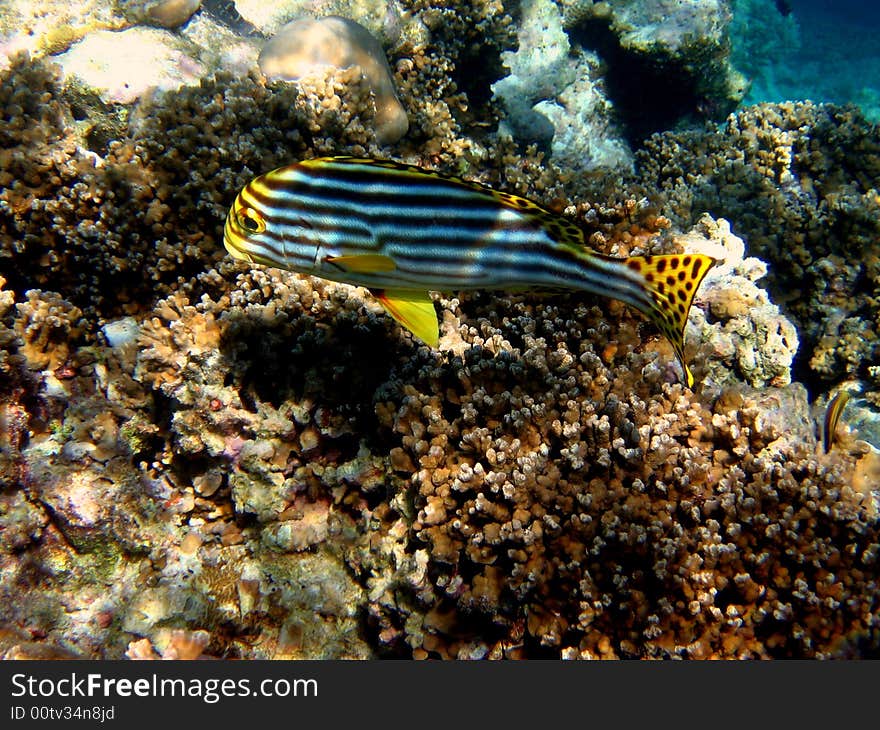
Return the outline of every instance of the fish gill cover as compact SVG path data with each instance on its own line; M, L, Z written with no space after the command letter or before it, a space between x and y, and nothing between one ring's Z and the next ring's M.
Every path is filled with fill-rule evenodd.
M810 657L877 656L879 642L877 409L880 403L877 327L879 134L856 107L780 100L735 108L742 78L727 50L739 3L669 2L309 2L320 16L346 13L381 42L409 131L390 147L377 143L375 92L361 69L326 67L299 81L267 80L258 69L259 50L297 11L295 2L207 3L170 28L152 25L154 3L44 3L5 3L0 11L0 577L0 653L5 657L257 658L402 656L415 658ZM697 379L693 390L681 385L669 344L632 309L599 296L477 292L435 294L440 347L421 346L361 289L233 260L222 250L223 220L239 189L261 172L302 159L342 154L397 160L525 196L582 228L589 246L614 256L699 252L722 260L701 285L687 326L685 353ZM829 399L843 385L851 394L826 454L820 428ZM630 92L665 78L673 82L642 110ZM115 52L142 58L143 75L120 77ZM523 135L520 113L539 125L539 135Z

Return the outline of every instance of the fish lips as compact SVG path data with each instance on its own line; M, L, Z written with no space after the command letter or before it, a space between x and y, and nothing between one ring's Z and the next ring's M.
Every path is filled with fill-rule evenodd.
M243 247L245 240L243 236L235 231L235 224L233 220L233 212L231 209L225 222L224 231L224 237L223 241L226 251L235 259L253 263L254 259L247 252Z

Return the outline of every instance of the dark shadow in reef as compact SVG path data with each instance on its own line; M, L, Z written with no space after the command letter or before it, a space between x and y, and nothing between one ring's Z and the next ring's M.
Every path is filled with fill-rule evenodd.
M374 403L379 386L391 379L401 357L419 346L384 317L359 322L357 311L341 309L327 321L305 314L272 325L250 316L231 317L221 340L221 350L231 364L225 383L237 388L245 408L256 412L258 402L266 402L276 409L288 401L346 420L348 432L336 439L341 450L354 456L361 440L382 449Z
M725 105L709 97L698 85L705 80L674 59L629 52L621 46L619 39L609 26L607 19L589 19L570 31L571 38L585 48L595 50L607 65L605 80L608 95L624 126L624 136L633 147L637 147L652 133L702 121L708 118L720 119L736 105L732 102Z
M461 113L457 106L451 107L458 121L466 127L493 124L491 100L493 95L491 85L508 74L501 58L501 49L496 46L482 46L478 44L470 44L463 50L458 64L451 75L457 88L466 94L468 102L466 111Z

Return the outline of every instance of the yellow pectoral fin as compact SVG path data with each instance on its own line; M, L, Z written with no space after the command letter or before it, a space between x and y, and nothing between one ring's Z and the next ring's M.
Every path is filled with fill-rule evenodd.
M371 273L392 271L396 269L396 264L392 258L387 256L376 254L364 254L360 255L333 257L326 257L324 262L338 267L344 270L357 273Z
M436 347L439 340L439 325L434 305L426 292L386 289L372 292L385 309L397 322L431 347Z

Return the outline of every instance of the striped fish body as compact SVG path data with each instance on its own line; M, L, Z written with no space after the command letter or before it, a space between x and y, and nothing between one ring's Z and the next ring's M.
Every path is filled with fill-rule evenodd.
M603 272L579 265L578 248L555 241L538 215L550 216L560 238L564 230L568 237L582 235L576 226L545 212L527 200L404 165L346 158L314 159L282 168L255 179L243 190L227 218L225 240L230 253L250 260L325 278L377 289L448 290L574 287L599 291ZM256 210L265 220L266 229L262 236L247 236L236 223L243 209ZM365 266L345 267L360 256L386 257L388 262L364 257Z
M224 231L224 246L236 258L369 288L392 316L431 346L439 339L436 313L426 292L477 289L577 289L617 299L636 307L654 321L673 345L690 385L693 381L683 359L683 330L693 295L714 260L699 254L615 259L587 248L582 231L573 223L546 210L529 200L460 179L393 162L337 157L310 160L279 168L254 179L239 193L228 214Z

